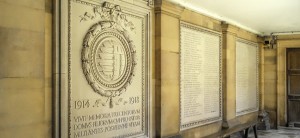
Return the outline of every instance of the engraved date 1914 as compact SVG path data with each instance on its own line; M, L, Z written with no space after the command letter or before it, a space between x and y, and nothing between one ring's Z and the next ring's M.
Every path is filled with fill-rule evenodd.
M99 99L83 99L79 100L75 100L74 103L74 108L77 109L83 109L92 108L103 107L108 105L108 98L107 100ZM136 104L140 103L140 97L130 97L126 100L122 99L124 98L120 98L116 101L113 101L113 104L116 105Z

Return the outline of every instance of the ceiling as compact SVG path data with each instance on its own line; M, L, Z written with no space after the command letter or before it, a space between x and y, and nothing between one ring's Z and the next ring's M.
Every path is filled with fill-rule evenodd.
M196 11L219 20L227 22L254 33L261 35L270 35L270 33L283 32L290 32L299 33L300 29L300 0L170 0L192 10Z

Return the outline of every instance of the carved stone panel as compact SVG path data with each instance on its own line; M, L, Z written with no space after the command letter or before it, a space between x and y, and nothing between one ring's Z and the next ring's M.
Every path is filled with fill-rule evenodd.
M150 137L150 86L151 60L150 45L150 8L146 8L122 1L84 0L69 0L66 2L61 2L61 71L60 75L61 79L61 121L60 136L72 138L113 137Z
M185 130L191 128L218 121L222 119L222 59L221 51L222 51L221 37L220 33L205 29L198 26L192 25L187 23L181 22L180 29L180 129Z
M259 99L258 94L259 87L258 82L258 44L241 39L237 39L236 44L236 114L237 116L253 112L258 110Z

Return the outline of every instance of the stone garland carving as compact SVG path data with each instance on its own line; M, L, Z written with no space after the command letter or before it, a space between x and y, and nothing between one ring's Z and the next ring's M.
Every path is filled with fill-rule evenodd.
M81 56L83 72L88 82L94 91L102 96L106 97L110 100L109 104L111 109L113 106L113 102L112 98L120 95L125 92L127 87L131 84L134 75L134 71L136 64L136 53L134 44L130 38L129 31L134 31L134 27L133 23L127 20L125 15L122 11L120 6L106 2L100 7L94 7L94 8L92 13L85 12L80 18L80 22L90 20L99 19L99 22L91 26L86 35L83 41L82 58Z

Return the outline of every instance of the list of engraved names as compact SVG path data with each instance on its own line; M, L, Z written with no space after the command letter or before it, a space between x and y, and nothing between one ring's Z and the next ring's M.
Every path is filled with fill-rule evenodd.
M236 42L236 114L239 115L245 114L250 112L255 111L258 109L258 98L257 93L258 83L257 81L258 77L257 73L258 69L257 56L257 45L255 44L245 42L240 40Z
M220 36L209 32L198 30L200 28L190 28L185 25L181 25L181 61L180 85L181 111L181 129L184 129L192 127L201 125L209 122L201 122L201 121L212 118L216 118L220 117L220 50ZM196 125L190 125L191 123L195 124L196 121Z

